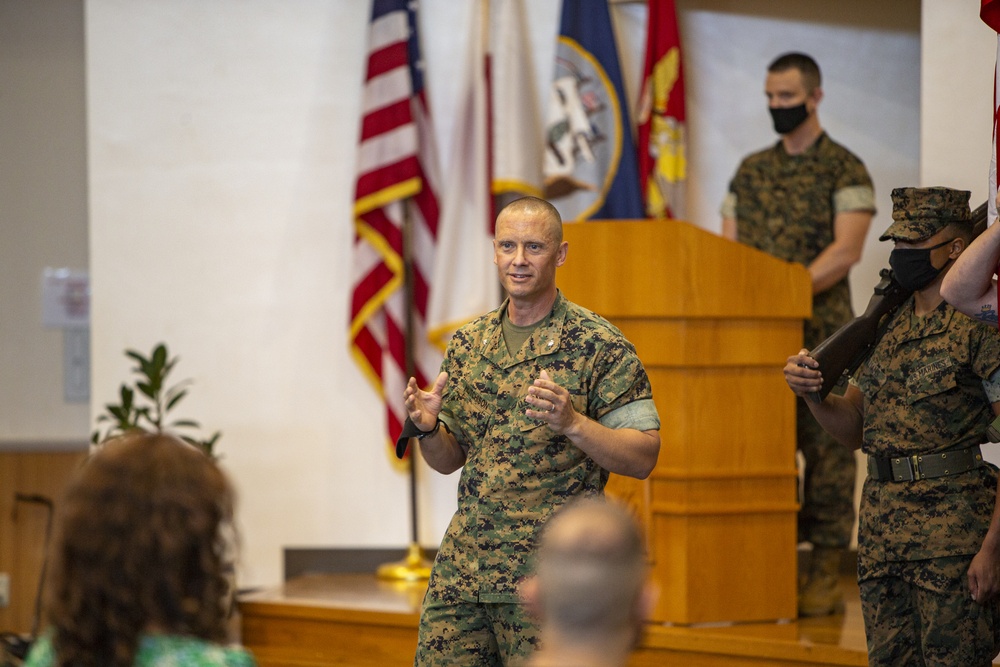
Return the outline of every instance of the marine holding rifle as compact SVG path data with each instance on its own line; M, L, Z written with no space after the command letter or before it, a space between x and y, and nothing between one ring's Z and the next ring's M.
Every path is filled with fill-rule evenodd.
M895 242L889 260L898 283L914 292L887 320L882 335L844 393L806 402L819 424L845 446L868 454L868 475L862 492L858 541L858 577L870 665L943 665L986 666L1000 651L1000 515L997 511L997 469L982 460L979 446L1000 406L1000 336L946 304L939 291L943 278L974 236L967 191L936 187L893 189L893 222L880 239ZM798 396L807 397L820 390L823 380L816 361L804 350L789 358L783 372L789 386Z

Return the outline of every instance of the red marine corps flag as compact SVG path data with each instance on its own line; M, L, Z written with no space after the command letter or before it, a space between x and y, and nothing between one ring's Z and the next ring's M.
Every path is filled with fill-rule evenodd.
M996 223L998 213L996 205L996 199L998 187L997 170L998 161L997 142L998 119L1000 119L1000 68L1000 0L981 0L981 18L997 35L997 55L993 85L994 97L992 127L992 146L989 173L989 186L987 223L991 225ZM1000 299L1000 283L998 283L998 299Z
M1000 89L1000 0L981 0L981 18L997 35L998 41L997 62L994 79L993 132L993 144L989 175L989 199L988 204L989 208L988 219L989 224L993 224L997 217L997 211L995 201L997 193L997 121L1000 116L1000 97L997 96Z
M681 218L685 217L686 139L684 84L680 40L674 0L648 0L648 26L644 74L638 116L638 153L640 182L646 215L652 218Z
M364 90L354 212L353 285L350 333L352 355L385 402L388 442L395 443L406 417L401 397L410 374L423 387L435 378L442 356L428 341L426 322L430 288L427 279L431 274L438 233L438 203L434 188L436 165L424 90L417 30L416 3L408 0L374 0L369 31L369 56ZM410 248L411 266L408 272L404 244Z

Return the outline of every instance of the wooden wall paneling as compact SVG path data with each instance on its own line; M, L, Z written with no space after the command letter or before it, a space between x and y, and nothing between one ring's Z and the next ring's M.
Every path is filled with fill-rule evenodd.
M0 451L0 571L9 573L11 581L11 605L0 609L0 631L27 633L33 629L36 605L36 597L45 555L45 540L47 513L45 505L15 501L16 494L36 495L51 499L54 505L53 526L66 485L86 455L86 445L67 451Z
M0 451L0 572L10 575L13 571L16 559L14 546L12 514L16 476L15 472L16 462L14 454L8 452ZM10 605L6 607L0 607L0 631L18 632L22 627L15 619L14 607Z

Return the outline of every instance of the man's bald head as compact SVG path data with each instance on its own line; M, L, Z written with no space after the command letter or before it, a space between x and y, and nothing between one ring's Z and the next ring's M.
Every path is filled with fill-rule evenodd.
M562 242L563 238L562 221L558 210L550 203L544 199L528 196L513 201L505 206L497 216L497 226L499 227L504 220L522 218L529 218L544 221L547 233L557 244Z
M641 600L647 573L647 569L640 531L634 518L619 505L596 498L588 498L573 502L553 517L543 531L537 554L536 584L539 610L545 622L551 624L564 634L590 638L594 633L611 632L638 625L642 620Z

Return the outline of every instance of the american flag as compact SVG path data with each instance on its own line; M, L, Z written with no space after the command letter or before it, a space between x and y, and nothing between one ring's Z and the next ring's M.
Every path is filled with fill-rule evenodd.
M353 357L386 403L388 442L395 443L406 417L401 396L411 373L423 388L436 376L441 353L427 342L426 318L430 289L427 278L431 274L437 238L439 211L434 185L437 169L425 95L417 28L416 2L412 0L374 0L369 31L369 55L364 90L354 212L353 286L350 337ZM408 286L404 246L404 220L408 220L408 243L412 264Z

